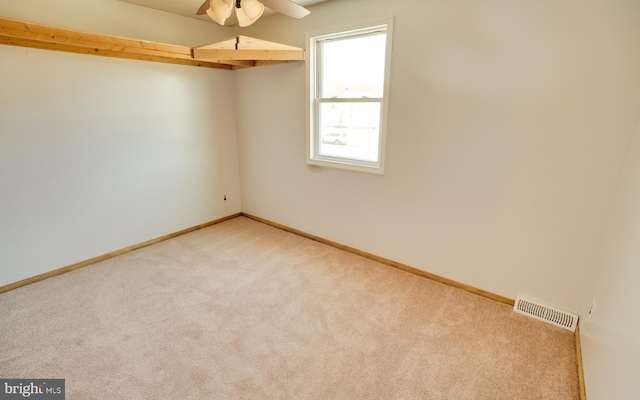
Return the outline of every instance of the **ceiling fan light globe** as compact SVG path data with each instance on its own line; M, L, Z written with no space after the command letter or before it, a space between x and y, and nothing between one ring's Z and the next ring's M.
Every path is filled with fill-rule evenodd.
M207 15L213 20L220 25L224 25L226 20L231 14L234 7L233 0L211 0L210 6L206 11Z
M238 24L242 27L246 27L252 24L262 15L264 10L264 6L256 0L241 0L241 8L236 8L236 15L238 20Z
M254 21L261 17L264 11L264 5L256 0L241 0L241 8L250 20Z
M246 14L241 8L237 8L236 11L236 16L238 21L238 25L241 27L246 27L251 25L254 21L251 21Z

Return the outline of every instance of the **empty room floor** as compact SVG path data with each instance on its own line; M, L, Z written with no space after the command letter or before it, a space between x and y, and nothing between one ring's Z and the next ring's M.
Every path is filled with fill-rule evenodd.
M578 399L577 360L573 333L513 313L511 307L325 245L243 217L240 217L0 295L0 378L63 378L68 399L511 399Z

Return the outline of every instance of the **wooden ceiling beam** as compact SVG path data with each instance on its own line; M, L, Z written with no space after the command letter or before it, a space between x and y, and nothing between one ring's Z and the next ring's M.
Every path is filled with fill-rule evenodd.
M234 37L211 45L195 48L98 34L60 28L4 18L0 18L0 44L111 57L222 69L234 69L268 65L285 62L304 60L304 50L289 46L242 36Z
M0 44L23 47L59 51L80 54L94 55L108 57L138 60L192 66L223 69L233 69L232 65L187 59L134 53L111 50L54 43L44 42L36 40L0 36Z
M138 54L187 59L191 59L191 51L189 47L157 43L141 40L137 40L59 28L7 19L0 19L0 36L9 37L73 46L94 48Z
M304 55L302 50L237 50L215 49L194 49L194 58L198 60L244 60L277 61L304 61Z
M235 36L213 44L199 47L193 49L193 55L194 59L207 61L216 60L252 60L257 62L280 61L305 61L305 55L304 50L299 48L244 36Z

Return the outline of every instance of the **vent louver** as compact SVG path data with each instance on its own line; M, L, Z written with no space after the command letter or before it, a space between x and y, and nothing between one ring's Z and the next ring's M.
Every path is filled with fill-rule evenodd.
M525 315L538 320L575 332L578 320L578 315L574 314L549 306L517 296L514 307L514 312Z

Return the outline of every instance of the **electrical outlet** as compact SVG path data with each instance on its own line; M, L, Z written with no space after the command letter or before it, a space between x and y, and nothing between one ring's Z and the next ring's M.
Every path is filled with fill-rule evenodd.
M588 320L591 320L596 306L596 302L593 298L591 307L588 313Z

